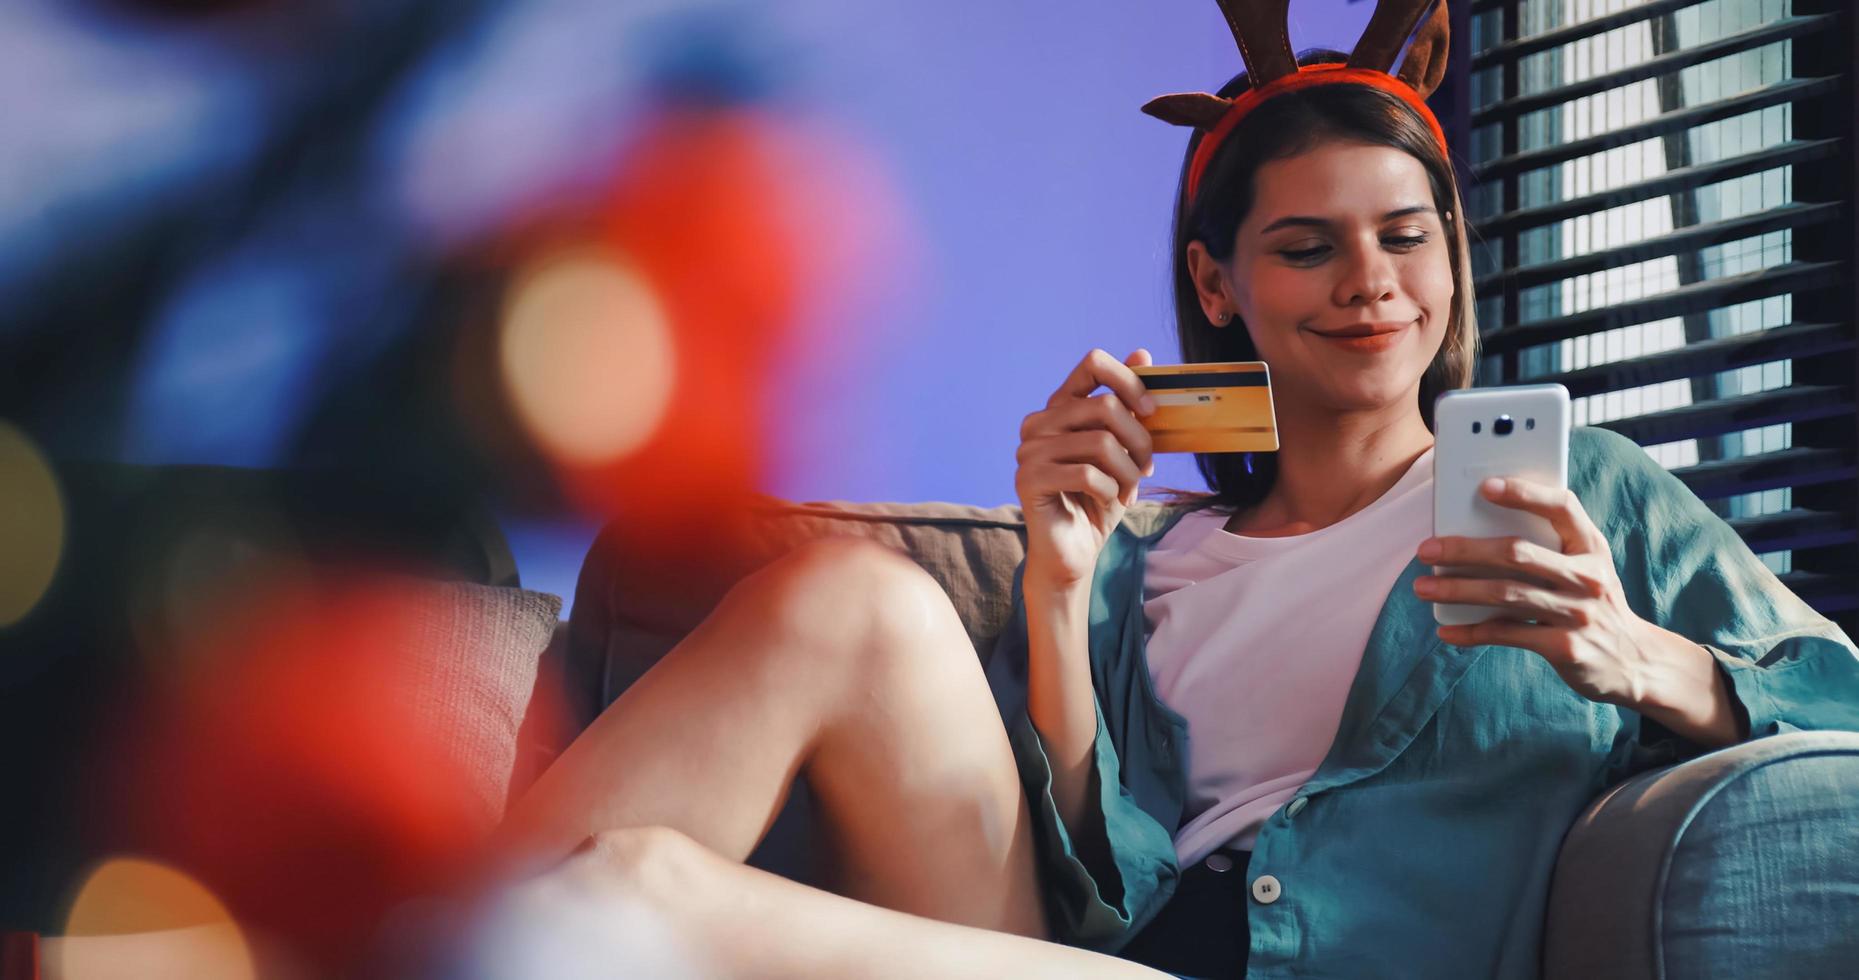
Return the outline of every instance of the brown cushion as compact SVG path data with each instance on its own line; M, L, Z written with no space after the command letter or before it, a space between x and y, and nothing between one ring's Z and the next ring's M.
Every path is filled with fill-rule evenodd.
M688 569L669 570L663 561L642 561L621 526L608 527L589 552L577 589L562 678L580 724L584 724L684 637L741 578L808 540L837 535L871 538L907 554L945 588L979 656L985 660L1009 616L1014 572L1024 557L1024 525L1019 506L980 507L940 502L913 503L788 502L765 498L726 536L728 547L704 549ZM1125 515L1125 526L1142 533L1163 516L1163 504L1142 500Z

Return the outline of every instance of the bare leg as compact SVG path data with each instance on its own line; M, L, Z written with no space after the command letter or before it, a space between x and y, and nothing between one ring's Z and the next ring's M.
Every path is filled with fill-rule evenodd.
M43 974L46 980L244 980L307 980L315 975L280 947L259 941L230 922L192 927L116 935L47 937L42 940Z
M657 977L700 978L925 978L1159 978L1168 976L1130 961L1044 941L906 914L807 887L721 857L675 831L663 828L637 828L604 834L553 871L523 884L506 897L506 915L530 923L579 923L569 930L550 928L545 936L530 935L533 951L561 963L564 947L569 965L646 980ZM521 929L481 936L493 956L524 942Z
M510 846L553 859L595 834L621 827L672 827L729 861L742 861L765 834L796 776L804 771L819 797L847 869L849 895L921 916L1029 935L1045 935L1033 861L1029 813L1006 736L970 642L941 587L909 559L868 541L840 539L811 544L740 582L706 620L586 730L515 808L501 836Z

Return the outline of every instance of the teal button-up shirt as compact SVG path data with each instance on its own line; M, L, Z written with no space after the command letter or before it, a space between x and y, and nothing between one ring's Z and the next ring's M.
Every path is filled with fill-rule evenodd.
M1249 977L1536 977L1551 873L1565 832L1601 791L1633 774L1695 757L1703 751L1630 710L1578 696L1535 652L1509 647L1457 647L1438 640L1430 604L1413 595L1412 581L1430 570L1417 560L1402 571L1377 617L1329 752L1309 782L1259 829L1247 874L1278 879L1279 898L1250 904ZM1179 872L1172 837L1183 821L1191 733L1185 720L1155 697L1145 659L1142 593L1145 554L1187 510L1172 506L1145 527L1126 521L1108 540L1095 569L1089 613L1089 653L1099 712L1092 802L1080 826L1065 826L1051 794L1051 765L1026 711L1027 635L1018 574L1012 618L996 646L988 668L1032 806L1046 900L1057 939L1115 953L1169 901ZM1609 542L1628 601L1636 615L1707 647L1724 673L1753 738L1794 730L1859 728L1859 657L1850 638L1786 589L1725 523L1632 441L1606 430L1582 427L1571 433L1570 486Z

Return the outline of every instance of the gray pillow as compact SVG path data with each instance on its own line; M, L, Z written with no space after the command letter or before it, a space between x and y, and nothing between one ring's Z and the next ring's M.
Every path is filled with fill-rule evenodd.
M406 579L383 583L395 600L407 602L414 628L401 664L415 724L436 734L447 755L461 763L474 798L481 803L485 829L502 819L517 754L518 735L535 686L538 663L555 630L562 605L561 597L517 588Z

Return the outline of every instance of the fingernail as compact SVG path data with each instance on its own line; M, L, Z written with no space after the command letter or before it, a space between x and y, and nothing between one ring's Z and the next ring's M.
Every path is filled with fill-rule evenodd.
M1153 414L1156 409L1155 403L1152 397L1145 394L1139 400L1138 407L1141 414L1145 416Z
M1482 488L1485 492L1493 494L1501 493L1505 490L1506 484L1506 480L1499 478L1490 478L1483 481Z
M1421 544L1418 550L1418 556L1423 560L1431 561L1438 558L1441 552L1441 546L1436 540L1430 539Z
M1154 476L1155 468L1153 462L1151 462L1145 466L1144 473L1145 476Z

